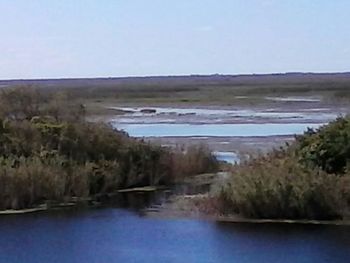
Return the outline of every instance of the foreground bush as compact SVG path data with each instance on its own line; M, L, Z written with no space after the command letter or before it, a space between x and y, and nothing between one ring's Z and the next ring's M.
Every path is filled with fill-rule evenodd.
M172 177L180 181L190 175L206 173L214 172L218 170L219 164L215 157L212 154L208 147L204 145L197 146L189 146L186 151L179 149L174 149L171 155L168 156L169 160L166 161L171 163L170 170L168 173L173 175Z
M217 169L217 162L210 152L202 148L191 148L185 153L151 144L130 137L125 133L114 129L108 125L97 123L89 123L84 120L83 110L79 113L80 106L76 107L72 103L66 102L59 103L57 99L42 96L35 91L22 89L18 90L7 90L0 92L0 102L4 102L7 107L0 107L0 209L15 209L31 207L47 200L61 201L74 197L85 197L112 192L121 188L150 185L171 184L179 178Z
M296 151L301 161L305 164L314 167L318 167L329 173L335 173L342 174L346 172L346 168L350 165L350 117L343 118L341 117L327 125L315 130L310 129L301 136L297 136L297 142L295 145Z
M295 143L284 148L234 167L231 175L224 184L218 196L222 203L223 213L238 213L247 217L260 218L319 219L329 219L349 217L350 205L350 117L337 119L329 124L315 130L309 129L302 135L297 137Z
M345 216L349 208L350 184L349 176L339 177L320 170L304 168L296 159L289 156L281 157L273 156L267 157L263 157L246 164L236 167L227 183L220 192L221 199L224 204L224 213L237 213L247 217L256 218L270 218L279 219L283 218L294 219L328 219L341 218Z
M107 125L90 123L44 122L37 120L33 122L24 121L18 122L0 122L0 157L0 209L29 207L44 200L62 200L62 198L75 196L79 197L111 192L121 188L150 185L169 184L188 176L217 169L217 162L210 152L200 148L192 148L185 153L150 144L131 138L123 132L116 131Z

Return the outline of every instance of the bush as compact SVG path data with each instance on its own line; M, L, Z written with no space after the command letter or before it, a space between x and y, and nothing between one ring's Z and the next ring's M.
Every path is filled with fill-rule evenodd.
M212 154L210 150L204 145L194 145L190 146L184 152L182 149L178 148L174 150L168 155L164 155L162 159L163 163L167 163L171 164L167 173L168 174L172 175L173 178L180 181L189 176L198 174L214 172L218 170L219 166L219 162L217 160Z
M34 158L1 159L0 180L1 184L0 197L0 209L17 209L30 207L39 202L45 200L61 200L65 194L65 185L67 177L62 168L60 163L60 159L50 159L45 163L36 157Z
M327 125L315 130L310 129L301 136L297 137L296 151L299 157L300 161L307 165L311 165L313 167L319 167L323 170L329 173L335 173L342 174L346 172L346 168L350 162L350 117L339 118Z
M346 215L349 208L350 180L350 176L338 177L320 170L307 168L299 163L297 159L290 156L278 157L272 155L268 157L261 157L248 163L236 167L229 179L220 192L220 198L224 205L224 213L238 213L244 216L254 218L270 218L279 219L283 218L294 219L328 219L341 218Z
M225 213L239 213L247 217L262 218L324 219L342 218L349 215L350 203L350 117L340 118L316 130L309 129L302 135L297 137L295 143L279 150L252 160L235 167L230 177L220 192L219 196L222 201Z
M117 131L108 125L99 123L89 123L83 120L84 112L77 110L71 103L65 104L54 96L43 96L35 90L20 88L0 91L0 102L4 102L7 107L0 107L0 209L12 208L14 209L30 207L46 200L61 200L71 197L83 197L111 192L121 188L137 186L169 184L175 181L177 177L193 175L218 168L216 160L205 148L191 148L185 153L150 144L130 137L125 132Z

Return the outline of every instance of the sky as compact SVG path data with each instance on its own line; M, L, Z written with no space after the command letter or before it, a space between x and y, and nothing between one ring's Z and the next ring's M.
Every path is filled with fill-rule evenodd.
M339 72L350 71L350 0L344 0L103 0L0 0L0 79L49 78L100 77L208 74L240 74L296 72Z

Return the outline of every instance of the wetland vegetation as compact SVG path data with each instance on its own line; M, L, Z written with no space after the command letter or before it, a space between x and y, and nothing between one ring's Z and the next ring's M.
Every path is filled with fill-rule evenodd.
M172 185L199 174L216 172L222 168L230 174L219 180L215 177L214 191L203 198L193 199L206 212L224 215L238 215L249 218L302 219L346 219L349 215L350 193L350 174L349 117L339 118L327 126L308 130L290 145L255 158L249 158L238 165L220 165L206 146L177 147L173 148L163 147L140 138L133 138L105 123L87 122L97 115L122 114L109 106L176 105L232 105L248 107L252 104L283 107L288 104L297 107L302 103L332 106L340 93L345 107L350 79L349 74L296 74L257 76L196 76L188 77L75 80L12 81L2 82L0 115L1 193L0 209L18 209L36 206L49 200L66 201L75 198L86 198L110 193L120 189L145 186ZM36 85L36 89L28 87L13 88L17 84ZM168 97L170 91L174 96Z
M84 198L112 192L122 188L153 185L168 185L184 177L205 172L213 172L217 170L217 161L205 147L191 147L185 151L166 148L129 137L126 133L114 129L107 124L86 122L84 106L68 99L63 93L44 93L39 90L27 87L3 89L0 95L0 188L0 209L20 209L33 207L49 200L60 201L66 201L75 198Z
M349 218L350 204L350 174L349 170L350 158L350 117L338 119L318 129L310 129L302 135L297 137L295 142L283 148L253 159L232 168L232 173L217 195L221 203L222 212L240 214L246 217L254 218L297 219L336 219Z
M271 100L271 98L283 96L288 97L313 97L312 100L321 99L327 102L340 104L348 102L350 97L350 73L325 73L321 74L311 73L288 73L284 74L248 75L212 75L204 76L200 75L184 76L144 77L113 78L77 79L17 80L0 81L0 87L8 87L22 85L31 85L52 93L65 91L70 98L84 103L89 114L104 115L116 112L106 108L106 106L125 105L200 105L226 105L243 106L276 105L277 101ZM291 104L288 100L283 102Z

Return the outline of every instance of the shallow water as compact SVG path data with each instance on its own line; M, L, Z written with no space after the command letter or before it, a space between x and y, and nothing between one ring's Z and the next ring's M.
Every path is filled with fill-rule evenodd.
M313 262L322 263L326 262L339 263L349 262L350 254L350 226L322 226L279 224L253 224L219 223L196 220L176 219L155 219L144 217L127 210L107 208L94 210L80 211L53 212L49 214L38 213L29 215L0 217L0 263L38 263L42 262L63 263L142 262L198 262L202 263L217 262L253 263L258 262L282 262L286 263Z
M137 137L185 137L198 136L235 137L272 136L287 135L300 134L308 128L306 127L316 128L322 124L308 123L288 123L282 124L276 123L254 124L204 124L200 125L192 124L165 124L161 123L155 124L123 124L113 123L114 127L128 132L130 136Z
M293 96L289 96L291 97L265 97L265 99L274 101L289 102L320 102L321 100L321 98L311 97Z
M234 152L229 152L216 151L212 152L214 156L215 156L218 161L224 161L231 164L239 163L240 161L239 155L238 154Z
M275 109L226 109L204 108L177 108L155 107L147 107L143 108L139 107L112 107L115 109L122 110L126 112L125 114L115 117L114 121L125 124L134 123L205 123L217 123L268 122L327 122L334 119L344 112L340 108L336 112L326 108L320 108L316 111L310 111L310 108L290 111L283 111ZM151 110L151 112L144 112L143 109Z

